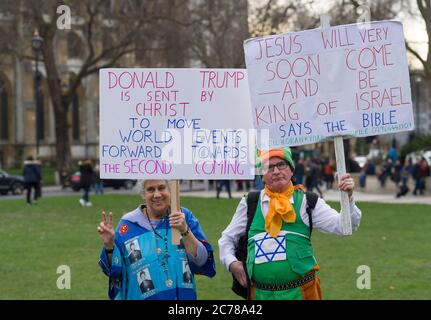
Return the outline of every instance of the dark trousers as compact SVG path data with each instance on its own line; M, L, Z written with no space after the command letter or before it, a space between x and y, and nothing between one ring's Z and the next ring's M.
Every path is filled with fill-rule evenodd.
M220 193L224 185L226 187L228 194L229 198L231 198L231 197L230 180L221 180L217 182L217 198L219 198Z
M420 195L422 195L424 194L425 184L425 178L419 178L415 180L415 188L413 192L414 195L416 195L418 191Z
M34 200L36 201L38 198L38 191L37 193L38 183L36 182L28 182L25 184L27 191L27 203L31 204L31 190L34 189Z
M323 195L319 187L319 181L317 180L312 180L310 186L311 187L306 189L311 192L312 192L314 188L315 189L317 190L321 198L323 198Z
M366 180L367 176L365 174L361 174L359 178L359 184L360 188L365 188L366 186Z
M90 186L83 186L84 192L82 199L86 202L90 201L89 200L89 196Z

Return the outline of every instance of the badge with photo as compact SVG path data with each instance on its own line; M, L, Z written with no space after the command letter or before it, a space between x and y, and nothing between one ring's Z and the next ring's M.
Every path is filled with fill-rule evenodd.
M140 289L142 293L143 294L147 293L155 289L154 286L153 280L152 280L150 272L148 268L144 268L137 273L137 279Z
M183 278L183 282L188 288L189 286L192 287L193 285L193 276L189 266L189 264L187 260L183 260L182 263Z
M142 256L139 244L137 239L135 239L129 243L125 243L128 254L128 258L131 264L135 263L136 262L141 259L142 259Z

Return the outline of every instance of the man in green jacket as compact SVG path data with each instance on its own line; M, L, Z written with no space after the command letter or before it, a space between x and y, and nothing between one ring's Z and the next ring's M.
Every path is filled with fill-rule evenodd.
M221 262L234 276L242 286L247 287L247 277L250 284L250 299L261 300L298 300L321 299L320 281L316 274L320 267L315 258L310 238L311 234L309 218L306 209L306 199L304 189L301 185L294 185L292 178L295 167L289 147L260 152L259 159L263 174L264 189L260 191L255 212L248 234L246 270L243 263L236 258L235 251L240 237L245 234L247 223L247 200L245 196L239 204L230 224L223 232L219 242ZM319 198L312 213L312 227L323 232L342 235L341 215L327 204L323 199ZM350 174L346 174L340 177L339 189L348 192L353 231L358 228L361 217L361 211L356 207L353 197L354 181Z

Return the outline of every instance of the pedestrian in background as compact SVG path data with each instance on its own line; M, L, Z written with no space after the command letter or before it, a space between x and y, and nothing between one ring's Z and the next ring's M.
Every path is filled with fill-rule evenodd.
M102 195L104 194L103 185L103 183L100 177L100 169L99 165L96 165L94 171L94 187L95 193L96 195L100 193Z
M332 189L334 180L334 173L335 165L334 160L328 160L324 166L324 177L326 182L326 186L327 190L328 190Z
M400 160L396 160L394 165L391 171L391 180L395 183L396 189L396 195L395 195L398 199L401 195L401 172L403 167Z
M393 165L392 160L390 157L386 157L386 158L382 165L378 174L378 179L382 188L385 188L386 184L386 179L391 176L392 166Z
M298 184L303 184L304 174L305 176L305 170L304 161L303 159L299 159L294 171L294 176ZM258 190L260 190L259 188Z
M318 159L313 159L309 162L309 166L307 166L306 173L306 190L312 192L315 188L319 194L320 197L323 198L323 194L319 186L320 184L320 177L321 171L319 161Z
M397 194L397 198L398 198L405 195L409 192L408 182L412 169L411 159L406 159L404 160L404 164L401 169L400 176L401 179L399 193Z
M363 190L364 192L366 185L366 181L370 166L370 161L371 160L367 159L364 165L361 169L360 171L359 182L359 186L362 192Z
M33 157L29 156L24 163L23 171L24 183L25 187L27 191L27 203L31 205L32 204L37 204L38 194L38 185L42 179L39 167L36 161L34 161ZM31 192L34 188L34 192L33 203L31 200Z
M89 199L89 194L92 183L93 185L94 179L94 173L91 161L87 159L80 164L80 184L84 191L82 198L79 201L80 205L83 206L91 207L93 205L92 204Z
M216 183L216 197L217 199L220 198L220 193L224 186L226 188L228 195L229 198L232 198L231 194L230 181L231 180L218 180Z
M413 192L414 195L417 195L419 192L419 195L423 195L426 187L425 182L425 178L430 174L428 165L425 158L423 158L418 162L414 165L413 170L413 174L412 174L415 181L415 188Z
M39 173L39 178L36 185L36 192L35 190L38 199L42 197L42 188L43 184L42 175L42 166L40 161L36 159L35 162L35 164Z

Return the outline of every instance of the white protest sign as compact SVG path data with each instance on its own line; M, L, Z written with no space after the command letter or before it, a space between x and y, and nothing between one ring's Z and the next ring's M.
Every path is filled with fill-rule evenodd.
M269 147L304 145L318 142L332 136L343 136L360 137L392 133L414 129L409 76L402 24L395 21L382 21L369 23L346 25L247 39L244 44L251 99L252 117L256 129L269 129Z
M249 106L249 93L245 69L134 69L100 69L100 160L101 178L160 179L254 179L254 166L255 138L249 136L253 130Z

